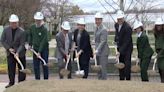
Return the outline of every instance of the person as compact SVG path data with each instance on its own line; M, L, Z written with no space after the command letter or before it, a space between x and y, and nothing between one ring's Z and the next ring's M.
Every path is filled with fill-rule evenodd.
M63 61L65 60L66 62L68 58L68 56L70 53L72 42L72 34L68 31L70 31L70 25L68 21L64 21L61 26L61 30L58 34L57 32L56 39L57 45L56 52L56 56L58 63L59 71L59 75L60 79L63 79L64 76L60 74L61 69L65 68L65 63L67 63ZM71 63L71 59L68 64L68 69L70 72L68 75L68 79L71 79L72 78L71 73L71 68L72 70Z
M115 31L116 29L115 36L115 41L117 45L118 54L117 52L117 54L119 57L120 62L125 64L125 67L123 69L119 69L119 74L120 80L131 80L131 56L133 48L132 37L132 29L128 23L124 20L124 16L125 16L123 11L119 10L117 12L117 23L115 25Z
M90 37L88 33L85 29L85 22L84 18L80 18L77 23L78 28L74 31L74 37L73 41L75 42L75 46L77 46L77 53L76 57L77 57L79 58L80 70L84 70L84 74L83 78L86 79L88 77L89 69L89 64L90 58L92 55L92 51L90 41Z
M10 25L4 29L4 30L1 37L1 41L3 46L6 50L7 54L7 58L8 70L9 84L5 87L7 88L13 86L15 83L16 64L17 62L15 58L15 57L19 57L19 58L22 63L25 69L26 67L26 60L25 55L26 51L24 46L25 42L25 37L24 30L20 27L19 26L19 19L17 15L13 14L12 14L9 19ZM18 63L18 82L21 82L25 80L26 78L26 74L22 72L20 72L21 68L21 67ZM14 53L15 53L15 55L11 54Z
M164 44L164 26L163 28L164 23L162 19L161 18L157 18L156 22L155 23L154 31L155 41L155 50L157 54L157 63L160 76L161 82L162 83L164 83L164 46L163 48Z
M43 21L44 17L42 13L40 12L36 12L35 16L34 14L35 24L33 24L30 28L28 38L29 47L30 49L33 45L33 49L37 52L37 55L33 54L33 62L34 68L35 78L36 80L40 80L40 66L41 60L38 58L41 57L46 61L44 62L48 63L49 47L47 34L48 34L47 28L44 26L44 22ZM49 77L49 75L48 66L44 66L42 62L43 74L44 74L44 78L46 81Z
M144 30L143 25L140 21L136 21L134 24L134 28L133 28L136 33L137 33L137 38L138 36L137 41L137 45L138 57L140 62L141 72L141 80L145 82L148 82L149 80L147 71L151 60L151 58L154 52L149 43L149 40Z
M98 72L98 79L102 80L106 80L107 78L107 65L109 52L108 39L108 34L107 30L102 23L103 21L103 15L100 13L96 13L95 18L96 29L94 34L95 38L95 53L94 53L96 56L96 60L97 58L98 65L101 65L101 71Z

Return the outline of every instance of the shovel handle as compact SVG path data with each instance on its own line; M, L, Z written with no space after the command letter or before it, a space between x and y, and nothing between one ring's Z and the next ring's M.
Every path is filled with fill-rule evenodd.
M41 57L37 57L44 63L42 64L47 65L46 61L40 56ZM33 49L29 49L36 55L37 55L37 52Z
M68 64L70 60L70 55L68 55L65 67L66 71L67 70Z
M154 60L153 66L152 70L155 70L155 68L157 60L157 55Z
M78 70L79 72L80 70L79 58L77 56L76 58ZM76 56L77 54L77 49L75 52Z
M15 59L16 59L19 64L20 65L22 70L24 70L25 69L23 65L18 56L15 56L17 55L13 52L10 53L13 54Z
M117 55L118 52L116 44L114 47L115 47L116 59L117 63L121 62L119 60L119 55Z

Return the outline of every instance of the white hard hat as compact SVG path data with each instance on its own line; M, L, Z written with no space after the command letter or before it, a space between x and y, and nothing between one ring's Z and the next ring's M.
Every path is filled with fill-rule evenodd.
M13 14L12 14L9 19L9 22L19 22L19 19L17 15Z
M99 12L95 14L95 18L103 18L103 15Z
M157 18L156 22L155 20L155 25L160 25L164 24L164 20L163 22L162 18Z
M68 21L64 21L61 26L64 30L70 30L70 25Z
M86 23L85 24L85 19L84 18L80 18L77 22L77 24L80 24L85 25Z
M40 12L36 12L34 16L34 19L39 20L43 20L44 19L44 15Z
M134 24L133 30L134 28L134 30L141 26L143 26L143 24L139 21L135 21Z
M122 18L124 18L125 15L123 11L119 10L117 12L117 19Z

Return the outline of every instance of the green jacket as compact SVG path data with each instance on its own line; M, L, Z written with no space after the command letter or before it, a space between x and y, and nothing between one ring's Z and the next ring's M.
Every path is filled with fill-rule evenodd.
M138 54L138 58L143 59L148 58L152 56L154 52L149 43L148 37L147 36L145 32L142 32L141 36L137 38L137 46Z
M164 57L164 35L157 35L159 36L155 36L155 49L158 54L158 57Z
M37 51L41 53L45 48L48 48L48 33L47 29L43 24L42 26L37 28L35 24L31 26L28 34L28 39L29 45L33 46L33 48Z

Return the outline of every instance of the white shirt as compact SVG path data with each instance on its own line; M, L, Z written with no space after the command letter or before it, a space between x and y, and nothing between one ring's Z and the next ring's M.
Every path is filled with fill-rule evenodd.
M119 25L118 33L119 32L120 32L122 25Z
M137 32L137 37L140 37L142 33L142 31L138 33Z

